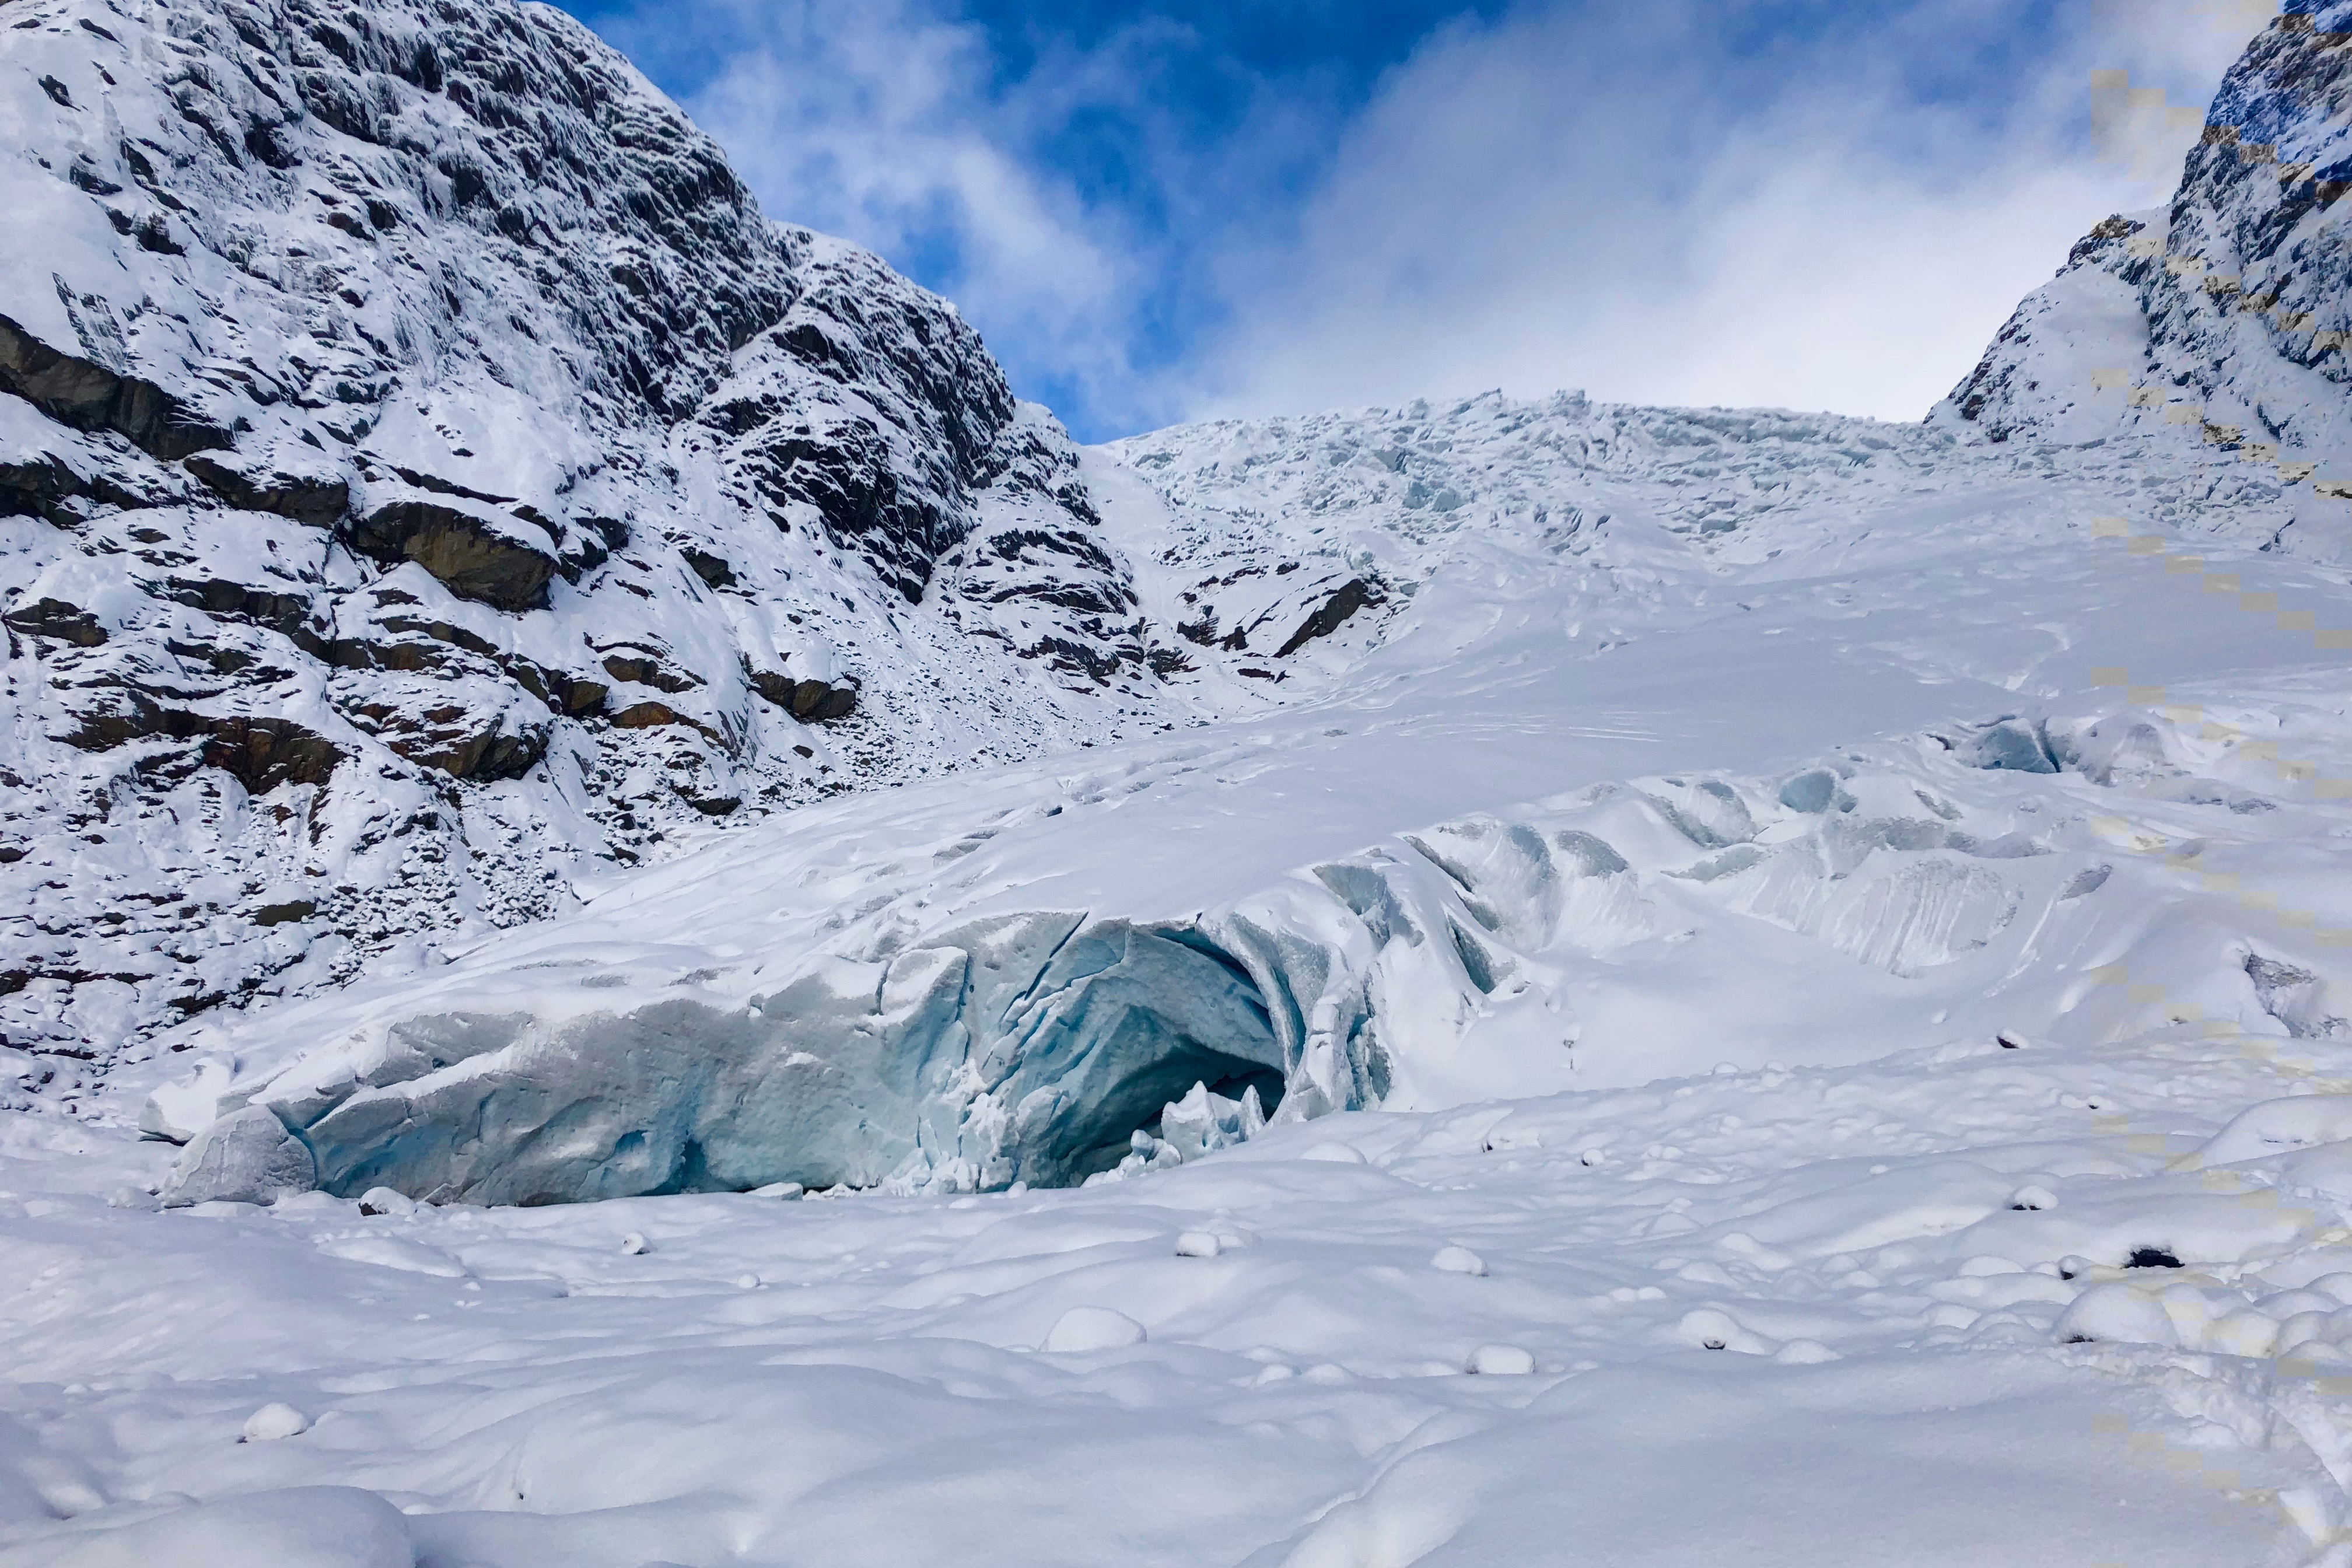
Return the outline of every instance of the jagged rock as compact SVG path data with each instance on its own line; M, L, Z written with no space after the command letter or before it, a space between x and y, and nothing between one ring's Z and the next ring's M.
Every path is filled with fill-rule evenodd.
M77 749L96 752L110 751L137 740L202 741L201 763L233 776L252 795L264 795L284 784L326 784L344 755L340 748L296 721L262 716L215 716L168 707L136 689L113 687L99 689L73 713L78 727L61 739Z
M610 715L610 723L620 729L641 729L679 724L695 725L695 721L681 715L667 704L648 700L632 704Z
M45 597L28 605L19 606L0 615L0 624L21 635L57 639L78 647L95 647L108 641L108 632L89 611L57 599Z
M530 660L518 658L509 662L508 670L518 685L545 704L551 711L574 718L593 713L601 710L611 689L605 683L544 668Z
M1381 602L1381 596L1361 577L1350 579L1317 608L1276 651L1276 658L1287 657L1311 639L1328 636L1360 609Z
M698 679L674 673L653 657L627 657L615 654L602 659L603 667L614 681L642 684L673 694L690 690L704 683Z
M324 784L331 776L343 754L336 746L291 721L241 716L206 721L207 741L203 752L204 763L236 777L252 795L265 794L283 784Z
M120 374L90 361L64 353L40 342L12 318L0 314L0 389L25 399L52 417L79 431L115 431L154 458L172 460L230 445L229 432L205 422L154 383L134 375Z
M592 680L572 679L564 683L560 699L562 710L567 715L577 716L593 713L601 710L609 695L609 687Z
M169 578L156 587L155 597L201 609L218 618L237 620L274 629L289 640L314 652L323 648L323 620L318 616L316 603L309 593L285 591L219 579L201 580Z
M546 725L523 725L509 730L505 713L493 714L485 724L474 710L458 703L446 703L415 715L388 712L381 716L379 735L395 753L454 778L482 780L519 778L528 773L545 753L550 733Z
M857 691L854 687L835 687L824 681L812 679L796 680L785 674L760 671L749 676L755 689L766 700L786 710L803 723L824 722L846 717L856 710Z
M0 462L0 516L40 517L67 525L75 521L59 507L66 500L89 493L88 488L74 471L56 458L45 456L32 460Z
M380 508L351 529L352 546L383 561L414 560L457 596L516 613L548 608L548 584L558 565L553 557L490 525L471 513L422 500L402 500Z
M350 482L339 475L287 472L264 464L196 455L184 461L185 469L232 507L277 514L313 527L328 528L342 517L351 501Z
M766 670L756 670L750 679L756 692L804 724L824 724L831 720L845 720L858 710L857 687L835 687L817 679L794 679L789 675L773 675Z

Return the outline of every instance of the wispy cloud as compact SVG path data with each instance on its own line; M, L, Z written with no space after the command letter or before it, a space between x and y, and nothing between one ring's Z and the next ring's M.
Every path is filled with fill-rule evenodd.
M1027 394L1115 404L1136 374L1127 356L1127 322L1138 284L1118 213L1084 201L1068 174L1028 154L1034 113L1024 92L1003 90L984 30L891 0L845 6L803 1L766 7L755 41L733 55L687 99L689 110L729 151L772 213L875 247L957 301L1027 374Z
M1397 35L1348 59L1242 58L1230 17L1138 13L1109 25L1081 1L1020 6L1015 26L963 7L982 0L670 0L596 17L726 143L771 212L868 244L964 308L1026 395L1049 402L1090 437L1212 413L1286 411L1502 388L1527 395L1578 384L1601 396L1671 403L1763 403L1916 418L1964 373L2013 305L2099 216L2159 200L2196 129L2152 100L2200 106L2263 14L2243 0L1518 0L1446 18L1443 0L1385 0L1360 14ZM2141 95L2095 126L2089 71L2122 68Z
M1330 180L1315 195L1295 250L1238 258L1227 278L1242 316L1199 360L1202 406L1248 413L1500 388L1527 395L1570 384L1631 402L1771 404L1916 419L1961 376L2022 294L2047 278L2087 225L2110 210L2154 202L2196 131L2136 124L2138 169L2097 163L2085 140L2092 66L2126 67L2199 104L2253 23L2202 27L2186 5L2148 4L2043 29L2022 5L1935 3L1886 7L1772 47L1763 63L1726 45L1725 17L1762 8L1665 3L1635 18L1567 5L1523 8L1487 26L1460 26L1432 37L1350 124Z

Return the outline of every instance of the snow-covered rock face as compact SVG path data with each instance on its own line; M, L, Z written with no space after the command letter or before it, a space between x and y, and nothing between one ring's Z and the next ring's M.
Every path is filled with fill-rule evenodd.
M2352 5L2336 0L2275 17L2226 77L2168 208L2106 218L2076 247L2059 278L2024 301L1973 372L1930 416L1930 424L2003 441L2021 437L2080 442L2131 427L2172 427L2221 458L2279 465L2287 486L2319 502L2352 494L2352 234L2345 224L2352 188Z
M851 247L765 219L714 144L584 28L546 6L174 0L122 10L92 0L23 0L1 30L0 605L7 653L0 903L16 921L0 969L0 1024L10 1039L101 1058L124 1037L229 999L338 976L387 941L454 937L564 908L575 871L662 853L705 823L878 779L1104 735L1158 707L1125 564L1100 538L1069 441L1044 411L1022 405L956 311Z

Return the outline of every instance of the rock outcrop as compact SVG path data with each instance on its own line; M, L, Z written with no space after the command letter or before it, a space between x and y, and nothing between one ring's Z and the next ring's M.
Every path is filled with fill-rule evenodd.
M562 908L574 873L664 854L680 832L880 781L1166 722L1123 557L1102 538L1069 439L1044 411L1017 403L976 333L949 306L858 249L765 217L719 151L609 47L550 7L397 0L357 9L303 0L167 0L130 14L88 0L20 0L0 35L0 84L21 137L0 169L0 531L9 733L0 817L0 937L23 984L0 1002L0 1039L84 1060L200 1006L336 979L392 941L446 940Z
M2175 195L2163 209L2108 216L2076 246L2055 280L2024 300L1979 363L1930 416L1930 424L2000 442L2019 438L2081 442L2130 430L2188 437L2301 499L2338 503L2352 493L2352 5L2337 0L2279 16L2249 46L2218 92Z

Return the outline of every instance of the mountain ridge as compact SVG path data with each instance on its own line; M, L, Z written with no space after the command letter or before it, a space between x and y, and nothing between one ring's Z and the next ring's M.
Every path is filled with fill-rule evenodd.
M2311 488L2317 501L2352 497L2352 477L2341 455L2352 449L2352 248L2346 241L2345 198L2352 194L2352 5L2334 1L2280 15L2251 40L2219 88L2173 195L2162 208L2105 217L2074 247L2058 278L2023 300L1974 369L1928 416L1929 424L2003 441L2023 434L2076 443L2137 428L2182 426L2221 458L2274 465L2284 486Z
M1078 742L1162 713L1123 563L1099 540L1069 439L1044 410L1020 404L961 316L858 248L763 216L719 150L624 60L562 13L534 5L167 4L138 10L16 0L0 43L15 154L0 166L12 291L0 319L0 509L12 531L5 605L13 732L0 900L25 910L0 973L0 1029L84 1056L201 1007L341 975L389 942L456 939L565 906L577 870L658 854L707 821L992 755ZM131 922L105 889L128 877L150 910Z

